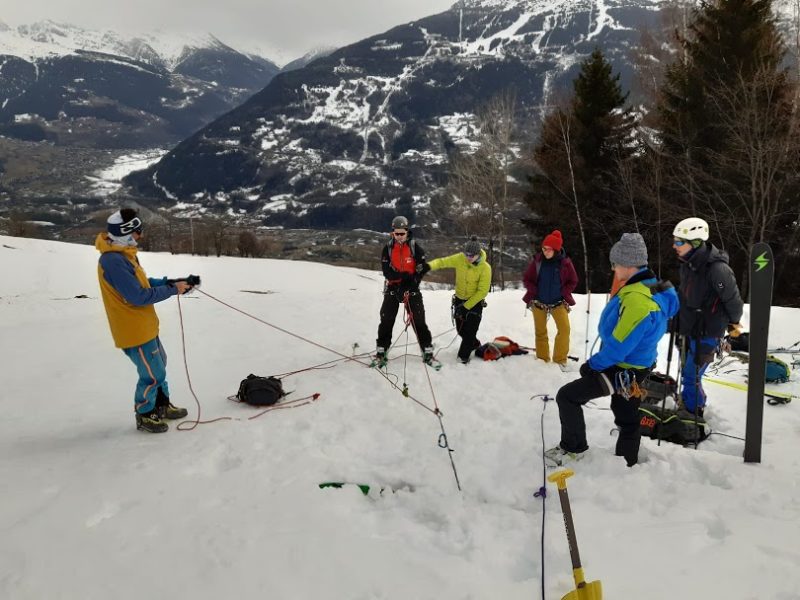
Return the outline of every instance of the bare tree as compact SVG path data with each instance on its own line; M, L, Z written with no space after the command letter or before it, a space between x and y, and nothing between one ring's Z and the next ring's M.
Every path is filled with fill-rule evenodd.
M220 257L229 247L228 237L233 224L231 219L226 216L218 216L208 221L207 225L209 229L213 247L217 257Z
M36 237L39 231L39 226L29 220L29 216L22 212L14 210L9 213L7 228L9 236L16 237Z
M474 153L463 153L452 160L449 181L449 193L453 201L451 207L456 221L466 235L477 234L487 239L492 250L497 242L498 251L497 258L490 256L490 261L497 264L493 276L499 276L501 290L505 288L505 276L503 263L507 234L507 217L511 203L517 199L510 185L511 171L517 159L517 149L514 144L513 136L515 131L516 97L511 91L495 96L478 115L478 147Z
M789 86L785 73L766 65L745 76L741 74L731 83L720 81L709 82L712 92L707 94L709 104L718 118L717 130L726 143L718 148L704 148L704 162L694 161L690 148L685 152L683 159L672 163L670 177L673 186L683 189L691 199L693 212L711 216L710 221L723 245L728 242L740 256L746 257L753 244L759 241L783 237L777 230L778 225L786 220L790 213L797 214L796 190L800 187L800 119L798 113L798 91L796 86ZM747 295L749 269L743 269L741 276L742 293Z
M249 231L242 231L238 237L237 249L240 255L245 258L250 257L256 257L260 252L259 245L259 241L253 232Z

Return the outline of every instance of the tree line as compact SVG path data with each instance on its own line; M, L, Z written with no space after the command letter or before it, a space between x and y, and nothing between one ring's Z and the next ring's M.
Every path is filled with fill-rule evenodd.
M771 243L776 255L776 302L797 304L800 286L795 275L800 267L800 118L798 111L798 22L792 36L781 31L771 0L706 0L697 5L681 0L663 8L664 29L644 32L635 58L639 103L635 106L599 47L583 62L570 94L540 108L542 115L536 138L528 144L513 133L531 130L518 122L520 113L511 92L503 92L475 118L481 141L477 151L457 154L450 163L449 204L447 210L463 228L483 235L502 251L508 233L510 207L524 204L528 212L521 219L539 241L554 228L562 229L574 261L583 275L582 290L609 290L610 277L607 251L622 232L639 231L649 243L651 264L662 276L674 276L678 268L669 250L674 224L688 216L700 216L712 224L712 243L728 252L746 298L749 286L747 265L750 246L759 241Z

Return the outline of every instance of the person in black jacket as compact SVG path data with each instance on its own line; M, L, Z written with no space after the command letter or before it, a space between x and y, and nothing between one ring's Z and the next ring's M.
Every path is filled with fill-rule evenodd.
M383 248L381 260L382 270L386 280L384 288L384 297L380 312L380 322L377 335L375 361L380 367L386 364L388 350L391 345L394 322L401 303L406 303L411 316L411 326L415 332L423 354L423 361L430 365L433 359L432 337L426 322L423 300L419 287L420 280L426 271L425 251L413 238L407 218L398 215L392 222L392 237Z
M681 304L677 328L680 343L685 352L682 368L682 402L686 410L702 416L706 401L706 395L702 385L702 376L710 363L726 331L735 338L741 331L740 321L743 311L743 304L734 273L728 263L728 255L708 242L709 229L708 222L696 217L690 217L679 222L674 229L673 249L681 262L679 294Z

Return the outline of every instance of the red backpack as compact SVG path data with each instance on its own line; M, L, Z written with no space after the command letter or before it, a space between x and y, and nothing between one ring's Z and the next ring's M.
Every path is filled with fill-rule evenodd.
M528 352L520 347L518 343L505 336L499 336L494 338L492 342L480 346L475 352L476 356L482 357L484 361L495 360L508 356L513 355L527 354Z

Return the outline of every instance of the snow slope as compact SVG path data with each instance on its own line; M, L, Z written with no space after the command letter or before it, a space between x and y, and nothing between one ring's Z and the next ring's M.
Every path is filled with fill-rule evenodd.
M96 280L97 254L93 247L0 237L0 362L3 366L0 431L0 599L254 598L351 600L384 599L539 599L543 566L547 598L559 598L573 587L560 507L552 485L546 502L544 564L540 548L542 501L532 495L542 484L540 420L544 406L544 438L548 448L558 441L558 408L531 396L552 393L573 377L528 355L491 363L456 364L449 314L450 291L425 291L427 311L444 369L429 374L463 490L458 492L446 451L436 445L441 431L438 419L360 363L340 361L330 368L305 371L284 379L292 397L322 394L313 404L245 420L258 411L227 401L247 374L280 374L335 360L340 356L246 317L197 292L181 300L189 373L205 419L226 416L236 418L157 436L135 431L132 410L133 367L111 341ZM763 464L743 465L741 440L714 435L696 451L644 440L641 464L630 470L613 453L612 419L605 399L585 411L591 451L568 484L586 576L602 580L607 599L721 598L790 600L800 598L800 515L799 402L765 409ZM204 291L281 328L345 355L373 349L382 284L379 273L310 263L141 254L149 276L202 274ZM504 335L532 346L533 327L516 290L489 295L481 339ZM198 415L184 372L178 300L159 304L173 400ZM716 431L743 435L745 398L741 391L710 387L709 420ZM435 404L418 356L403 362L403 335L389 365L392 380L429 408ZM798 310L774 309L771 345L788 345L800 338ZM364 496L355 487L321 491L316 484L330 479L363 482L398 490ZM585 299L572 312L572 354L583 354ZM591 322L595 324L603 298L593 297Z

